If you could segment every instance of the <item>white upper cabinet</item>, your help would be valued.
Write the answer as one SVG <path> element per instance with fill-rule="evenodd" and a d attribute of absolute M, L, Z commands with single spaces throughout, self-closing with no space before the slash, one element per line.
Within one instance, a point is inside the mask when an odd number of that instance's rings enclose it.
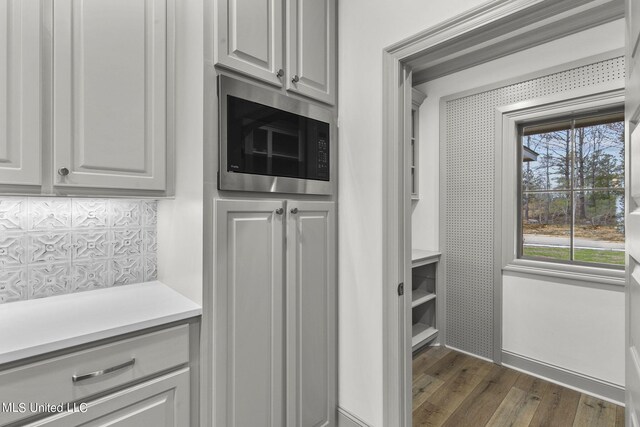
<path fill-rule="evenodd" d="M 0 183 L 14 185 L 41 185 L 41 180 L 40 71 L 40 36 L 41 2 L 37 0 L 0 0 Z"/>
<path fill-rule="evenodd" d="M 287 89 L 319 100 L 331 104 L 335 104 L 336 58 L 336 0 L 290 0 L 287 15 L 287 41 L 287 69 L 289 77 L 287 81 Z"/>
<path fill-rule="evenodd" d="M 225 66 L 250 75 L 281 87 L 284 76 L 282 69 L 283 65 L 282 45 L 283 41 L 282 21 L 283 7 L 283 0 L 264 0 L 260 1 L 236 0 L 219 0 L 217 4 L 218 10 L 218 22 L 217 64 Z"/>
<path fill-rule="evenodd" d="M 54 4 L 53 95 L 54 186 L 152 190 L 166 190 L 166 177 L 167 136 L 166 129 L 167 74 L 167 0 L 56 0 Z"/>
<path fill-rule="evenodd" d="M 328 104 L 334 104 L 336 95 L 336 61 L 337 55 L 336 40 L 336 0 L 218 0 L 216 4 L 217 24 L 215 50 L 215 64 L 224 67 L 286 89 L 291 92 L 309 97 Z"/>

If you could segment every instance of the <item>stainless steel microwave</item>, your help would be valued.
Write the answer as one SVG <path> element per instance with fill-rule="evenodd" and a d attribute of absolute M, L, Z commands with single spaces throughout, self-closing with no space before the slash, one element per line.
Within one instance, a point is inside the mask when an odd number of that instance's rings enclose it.
<path fill-rule="evenodd" d="M 222 75 L 218 80 L 219 128 L 220 133 L 218 187 L 222 190 L 329 195 L 333 193 L 336 173 L 335 156 L 335 128 L 332 111 L 307 102 L 292 98 L 272 90 Z"/>

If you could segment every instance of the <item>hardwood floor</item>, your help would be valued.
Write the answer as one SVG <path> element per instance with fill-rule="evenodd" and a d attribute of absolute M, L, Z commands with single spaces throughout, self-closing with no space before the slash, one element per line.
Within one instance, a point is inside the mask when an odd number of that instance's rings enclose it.
<path fill-rule="evenodd" d="M 567 427 L 624 426 L 624 408 L 616 405 L 540 379 L 441 347 L 428 347 L 413 357 L 413 426 L 479 427 L 484 426 L 536 426 Z"/>

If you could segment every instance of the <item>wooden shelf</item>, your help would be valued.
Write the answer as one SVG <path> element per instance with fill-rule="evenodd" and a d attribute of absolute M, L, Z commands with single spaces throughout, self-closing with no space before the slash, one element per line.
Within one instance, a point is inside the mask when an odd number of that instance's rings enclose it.
<path fill-rule="evenodd" d="M 437 297 L 435 293 L 430 293 L 420 289 L 419 289 L 412 292 L 412 308 L 414 308 L 429 301 L 433 300 Z"/>
<path fill-rule="evenodd" d="M 412 347 L 416 347 L 422 344 L 435 338 L 438 332 L 438 330 L 431 326 L 421 323 L 417 323 L 412 325 Z"/>

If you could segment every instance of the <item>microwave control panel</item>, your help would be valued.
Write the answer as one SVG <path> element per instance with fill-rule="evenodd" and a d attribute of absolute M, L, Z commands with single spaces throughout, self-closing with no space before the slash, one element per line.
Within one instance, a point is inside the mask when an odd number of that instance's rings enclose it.
<path fill-rule="evenodd" d="M 317 148 L 317 173 L 319 179 L 329 179 L 329 145 L 325 134 L 320 134 L 318 139 Z"/>

